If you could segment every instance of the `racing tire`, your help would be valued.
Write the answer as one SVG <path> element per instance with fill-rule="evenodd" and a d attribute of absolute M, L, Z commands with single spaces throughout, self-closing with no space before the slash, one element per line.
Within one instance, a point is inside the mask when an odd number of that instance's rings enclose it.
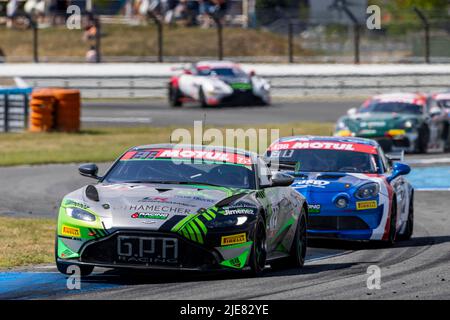
<path fill-rule="evenodd" d="M 258 219 L 256 223 L 254 231 L 254 235 L 249 261 L 249 265 L 251 270 L 251 274 L 256 277 L 261 276 L 264 271 L 266 263 L 267 252 L 266 237 L 266 233 L 265 224 L 262 219 Z"/>
<path fill-rule="evenodd" d="M 205 95 L 202 87 L 200 87 L 199 90 L 199 101 L 200 103 L 202 108 L 206 108 L 210 106 L 208 104 L 206 98 L 206 96 Z"/>
<path fill-rule="evenodd" d="M 181 98 L 181 94 L 179 88 L 176 88 L 171 85 L 169 85 L 168 95 L 169 99 L 169 103 L 171 107 L 182 107 L 183 104 L 180 98 Z"/>
<path fill-rule="evenodd" d="M 57 247 L 57 242 L 58 240 L 56 236 L 55 243 L 55 261 L 57 269 L 59 272 L 65 275 L 73 275 L 73 272 L 69 272 L 69 267 L 75 265 L 79 268 L 80 272 L 80 276 L 83 277 L 89 276 L 93 271 L 95 266 L 79 265 L 67 262 L 60 262 L 58 261 L 57 252 L 58 252 Z"/>
<path fill-rule="evenodd" d="M 271 262 L 271 266 L 274 270 L 294 268 L 301 269 L 304 265 L 306 255 L 307 247 L 307 230 L 306 211 L 303 206 L 301 215 L 298 221 L 293 243 L 290 252 L 290 256 L 287 258 L 281 259 Z"/>
<path fill-rule="evenodd" d="M 428 149 L 429 135 L 429 131 L 427 127 L 425 126 L 419 130 L 418 137 L 416 141 L 415 151 L 420 154 L 424 154 L 427 153 Z"/>
<path fill-rule="evenodd" d="M 410 201 L 408 216 L 404 233 L 400 235 L 399 234 L 399 239 L 402 240 L 410 240 L 413 234 L 414 226 L 414 203 L 413 194 Z"/>
<path fill-rule="evenodd" d="M 442 139 L 444 144 L 444 152 L 446 152 L 450 151 L 450 134 L 449 136 L 450 130 L 450 124 L 448 121 L 445 125 L 442 135 Z"/>
<path fill-rule="evenodd" d="M 397 230 L 396 226 L 397 216 L 397 206 L 395 201 L 394 201 L 392 206 L 389 223 L 390 224 L 389 229 L 389 233 L 388 238 L 384 243 L 385 246 L 389 247 L 394 245 L 397 237 Z"/>

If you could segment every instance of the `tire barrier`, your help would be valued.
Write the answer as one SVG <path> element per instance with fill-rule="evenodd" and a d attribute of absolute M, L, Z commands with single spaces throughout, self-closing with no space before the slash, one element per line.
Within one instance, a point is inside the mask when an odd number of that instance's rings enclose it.
<path fill-rule="evenodd" d="M 80 122 L 81 98 L 79 90 L 70 89 L 48 88 L 33 91 L 30 103 L 30 110 L 31 110 L 29 131 L 34 132 L 47 132 L 51 131 L 72 132 L 76 132 L 80 130 Z"/>

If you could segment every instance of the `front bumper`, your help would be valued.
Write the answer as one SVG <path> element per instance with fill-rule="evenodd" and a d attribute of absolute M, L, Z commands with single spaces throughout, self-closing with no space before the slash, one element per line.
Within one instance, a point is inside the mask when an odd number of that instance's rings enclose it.
<path fill-rule="evenodd" d="M 258 105 L 268 103 L 264 99 L 254 94 L 253 90 L 235 90 L 231 95 L 212 97 L 207 99 L 210 100 L 211 98 L 211 102 L 216 102 L 213 104 L 228 106 L 254 105 Z"/>
<path fill-rule="evenodd" d="M 418 135 L 415 133 L 408 133 L 408 131 L 405 135 L 391 136 L 393 137 L 387 136 L 375 136 L 355 135 L 359 137 L 372 139 L 378 142 L 382 148 L 386 152 L 396 151 L 415 152 L 415 146 Z"/>
<path fill-rule="evenodd" d="M 307 234 L 311 238 L 327 238 L 349 240 L 370 240 L 375 229 L 380 225 L 383 212 L 383 206 L 377 207 L 379 208 L 360 211 L 348 211 L 344 212 L 340 211 L 332 212 L 325 212 L 318 214 L 311 214 L 309 217 Z"/>
<path fill-rule="evenodd" d="M 78 258 L 66 259 L 58 258 L 59 263 L 82 265 L 88 265 L 109 268 L 154 269 L 169 270 L 212 271 L 223 269 L 243 269 L 247 263 L 247 258 L 251 245 L 251 241 L 236 248 L 229 249 L 234 246 L 210 247 L 193 242 L 178 234 L 170 232 L 119 230 L 106 237 L 86 242 L 80 249 Z M 139 242 L 149 238 L 167 241 L 170 244 L 177 243 L 176 249 L 172 247 L 158 251 L 155 244 Z M 215 235 L 213 231 L 210 236 L 221 238 L 222 233 Z M 123 239 L 129 239 L 125 244 Z"/>

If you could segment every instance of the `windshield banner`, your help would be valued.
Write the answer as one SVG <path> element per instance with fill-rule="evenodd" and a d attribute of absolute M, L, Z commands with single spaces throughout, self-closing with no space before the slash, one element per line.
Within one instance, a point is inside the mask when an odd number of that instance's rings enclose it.
<path fill-rule="evenodd" d="M 277 142 L 271 145 L 269 148 L 270 151 L 285 150 L 297 150 L 301 149 L 306 150 L 325 150 L 348 151 L 359 152 L 373 154 L 377 154 L 376 148 L 370 145 L 342 142 L 318 141 L 288 141 L 284 142 Z"/>
<path fill-rule="evenodd" d="M 120 160 L 144 160 L 167 159 L 181 159 L 202 160 L 238 164 L 248 166 L 252 164 L 251 158 L 244 155 L 226 152 L 206 150 L 182 149 L 154 149 L 150 150 L 128 151 Z"/>

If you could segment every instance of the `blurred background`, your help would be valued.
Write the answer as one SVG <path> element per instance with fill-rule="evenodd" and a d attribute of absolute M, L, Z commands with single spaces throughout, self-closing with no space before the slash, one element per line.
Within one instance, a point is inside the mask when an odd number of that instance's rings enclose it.
<path fill-rule="evenodd" d="M 229 59 L 244 62 L 351 63 L 391 63 L 450 62 L 450 1 L 445 0 L 226 0 L 0 0 L 0 62 L 181 62 L 210 58 Z M 369 5 L 378 5 L 381 9 L 381 29 L 369 30 L 365 24 L 369 15 L 366 11 Z M 75 16 L 78 12 L 83 16 L 78 26 Z"/>

